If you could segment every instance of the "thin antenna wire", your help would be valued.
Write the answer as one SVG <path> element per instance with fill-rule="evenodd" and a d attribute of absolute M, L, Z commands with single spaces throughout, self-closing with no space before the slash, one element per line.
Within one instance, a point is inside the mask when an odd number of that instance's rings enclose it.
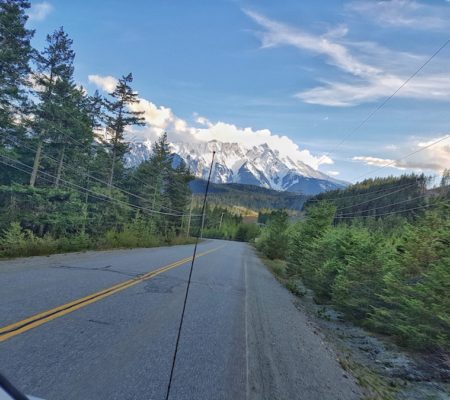
<path fill-rule="evenodd" d="M 183 306 L 177 337 L 171 368 L 170 376 L 169 380 L 165 399 L 168 400 L 170 395 L 170 391 L 171 387 L 176 360 L 181 332 L 182 327 L 183 323 L 186 306 L 192 275 L 199 239 L 202 233 L 202 231 L 196 238 L 190 269 L 185 295 Z M 212 157 L 207 184 L 205 190 L 201 214 L 204 215 L 211 176 L 216 151 L 213 151 Z"/>

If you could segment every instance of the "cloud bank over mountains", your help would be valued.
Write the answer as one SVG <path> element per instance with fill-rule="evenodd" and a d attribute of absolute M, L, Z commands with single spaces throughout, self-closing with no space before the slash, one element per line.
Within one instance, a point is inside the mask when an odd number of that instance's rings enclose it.
<path fill-rule="evenodd" d="M 202 116 L 195 115 L 195 120 L 192 124 L 176 116 L 170 108 L 163 106 L 159 106 L 144 98 L 140 98 L 140 103 L 132 105 L 132 109 L 136 111 L 143 111 L 147 127 L 140 129 L 134 129 L 129 132 L 130 136 L 142 141 L 153 140 L 158 137 L 164 132 L 168 133 L 170 142 L 204 142 L 212 140 L 216 140 L 228 143 L 237 143 L 249 147 L 266 143 L 274 150 L 279 151 L 281 155 L 290 157 L 295 161 L 301 161 L 317 170 L 321 164 L 333 164 L 333 160 L 327 156 L 315 156 L 308 150 L 302 149 L 288 137 L 274 134 L 268 129 L 256 129 L 249 127 L 239 127 L 233 124 L 221 121 L 213 122 Z M 117 78 L 110 76 L 88 75 L 89 82 L 95 85 L 106 92 L 112 92 L 117 82 Z"/>

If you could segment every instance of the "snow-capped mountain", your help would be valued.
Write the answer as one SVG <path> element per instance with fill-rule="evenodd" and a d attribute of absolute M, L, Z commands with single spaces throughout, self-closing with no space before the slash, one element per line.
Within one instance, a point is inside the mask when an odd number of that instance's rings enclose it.
<path fill-rule="evenodd" d="M 314 169 L 300 161 L 294 161 L 290 157 L 282 156 L 278 151 L 271 149 L 266 143 L 256 146 L 246 147 L 237 143 L 225 143 L 214 140 L 208 142 L 184 143 L 171 143 L 170 147 L 174 154 L 185 162 L 196 177 L 206 179 L 208 175 L 212 150 L 216 151 L 215 166 L 212 176 L 213 183 L 238 183 L 255 185 L 277 190 L 298 192 L 305 194 L 316 194 L 328 190 L 344 187 L 345 183 L 334 179 L 327 175 Z M 134 142 L 130 144 L 130 151 L 125 157 L 126 166 L 132 167 L 149 158 L 151 151 L 151 142 L 145 142 Z"/>

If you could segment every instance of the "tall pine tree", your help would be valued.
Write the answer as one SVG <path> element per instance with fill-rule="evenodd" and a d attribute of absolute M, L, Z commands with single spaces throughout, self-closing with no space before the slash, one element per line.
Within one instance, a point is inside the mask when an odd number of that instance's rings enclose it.
<path fill-rule="evenodd" d="M 106 122 L 106 132 L 108 137 L 107 144 L 111 152 L 111 165 L 109 177 L 109 186 L 113 186 L 115 172 L 122 167 L 122 159 L 128 148 L 124 138 L 124 134 L 126 127 L 136 125 L 144 125 L 144 119 L 142 116 L 143 112 L 131 111 L 130 106 L 139 102 L 138 96 L 136 92 L 131 89 L 130 84 L 133 80 L 132 74 L 131 73 L 122 77 L 118 82 L 114 91 L 110 95 L 114 100 L 106 100 L 106 107 L 107 111 Z"/>
<path fill-rule="evenodd" d="M 38 88 L 37 95 L 40 101 L 36 108 L 36 118 L 34 126 L 35 138 L 38 144 L 34 162 L 33 169 L 30 180 L 30 186 L 34 186 L 36 181 L 38 170 L 40 166 L 42 150 L 44 142 L 49 142 L 54 144 L 63 143 L 60 147 L 60 155 L 58 165 L 58 174 L 60 174 L 65 147 L 64 145 L 65 141 L 62 137 L 63 131 L 67 129 L 68 121 L 71 117 L 69 113 L 72 111 L 65 109 L 69 97 L 74 94 L 75 86 L 73 82 L 73 63 L 75 54 L 72 48 L 72 41 L 61 27 L 51 35 L 47 35 L 47 46 L 42 53 L 38 56 L 37 65 L 36 83 Z M 59 177 L 55 183 L 58 184 Z"/>
<path fill-rule="evenodd" d="M 30 41 L 34 34 L 33 30 L 26 29 L 25 24 L 28 18 L 26 12 L 30 5 L 27 0 L 1 0 L 0 5 L 0 151 L 6 151 L 16 153 L 24 153 L 23 148 L 16 139 L 23 140 L 26 135 L 24 117 L 28 110 L 26 92 L 29 85 L 30 61 L 33 52 Z M 3 168 L 0 177 L 0 182 L 10 182 L 15 173 L 10 169 L 6 172 Z"/>

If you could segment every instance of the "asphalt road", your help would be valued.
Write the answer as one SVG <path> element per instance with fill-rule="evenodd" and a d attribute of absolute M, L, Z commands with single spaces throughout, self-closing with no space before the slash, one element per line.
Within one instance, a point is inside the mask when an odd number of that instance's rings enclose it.
<path fill-rule="evenodd" d="M 25 393 L 49 400 L 164 399 L 170 370 L 188 274 L 189 262 L 185 258 L 191 256 L 193 245 L 163 248 L 78 253 L 0 262 L 0 370 Z M 304 399 L 308 400 L 357 399 L 360 392 L 353 380 L 345 375 L 334 355 L 316 334 L 305 316 L 294 307 L 292 295 L 281 286 L 261 263 L 250 246 L 242 243 L 209 240 L 200 244 L 185 316 L 170 399 Z"/>

